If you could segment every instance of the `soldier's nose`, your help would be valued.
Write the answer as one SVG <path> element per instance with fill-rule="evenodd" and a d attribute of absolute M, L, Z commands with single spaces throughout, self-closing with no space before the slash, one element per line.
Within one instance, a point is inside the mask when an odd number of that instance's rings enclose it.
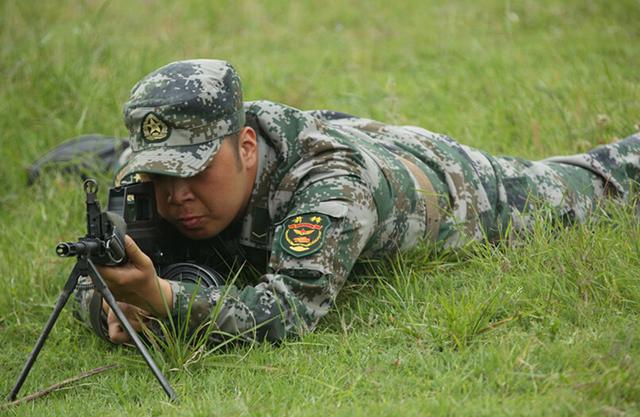
<path fill-rule="evenodd" d="M 193 194 L 187 180 L 182 178 L 172 178 L 169 188 L 168 197 L 168 202 L 175 204 L 181 204 L 194 198 Z"/>

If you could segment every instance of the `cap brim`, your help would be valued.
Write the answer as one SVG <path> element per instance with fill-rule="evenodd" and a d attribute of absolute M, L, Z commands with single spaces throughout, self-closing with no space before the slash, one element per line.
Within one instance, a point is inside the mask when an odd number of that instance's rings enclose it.
<path fill-rule="evenodd" d="M 137 173 L 149 173 L 180 177 L 190 177 L 197 174 L 206 168 L 208 164 L 213 158 L 221 146 L 221 139 L 215 139 L 208 142 L 195 145 L 164 147 L 155 147 L 133 152 L 129 160 L 118 172 L 115 177 L 115 183 L 118 184 L 127 176 Z"/>

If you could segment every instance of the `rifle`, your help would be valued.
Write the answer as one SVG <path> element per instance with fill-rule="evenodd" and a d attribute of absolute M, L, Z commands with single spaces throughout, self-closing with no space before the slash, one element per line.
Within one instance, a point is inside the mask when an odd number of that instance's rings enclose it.
<path fill-rule="evenodd" d="M 55 307 L 25 364 L 8 398 L 9 401 L 14 401 L 17 395 L 56 321 L 60 313 L 66 304 L 71 294 L 76 287 L 81 276 L 89 276 L 95 289 L 101 294 L 124 328 L 171 401 L 177 400 L 177 395 L 148 352 L 137 333 L 128 320 L 118 305 L 114 297 L 95 265 L 119 265 L 126 262 L 124 240 L 127 224 L 122 216 L 112 211 L 102 212 L 97 197 L 98 186 L 96 181 L 91 178 L 83 182 L 83 188 L 86 195 L 87 225 L 87 235 L 76 242 L 64 242 L 56 246 L 56 253 L 62 257 L 77 257 L 76 263 L 57 300 Z M 152 208 L 136 208 L 135 198 L 130 200 L 129 210 L 133 209 L 135 214 L 149 214 Z M 121 206 L 121 213 L 125 213 L 126 204 Z M 112 208 L 119 207 L 115 199 Z M 115 194 L 122 192 L 125 196 L 123 191 L 119 190 Z"/>

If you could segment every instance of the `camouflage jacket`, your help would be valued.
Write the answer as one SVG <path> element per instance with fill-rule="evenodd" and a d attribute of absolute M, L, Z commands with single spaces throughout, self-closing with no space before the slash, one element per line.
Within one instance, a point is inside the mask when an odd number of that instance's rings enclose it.
<path fill-rule="evenodd" d="M 231 285 L 215 288 L 196 288 L 191 284 L 172 282 L 174 297 L 173 319 L 181 321 L 188 317 L 189 327 L 193 329 L 211 317 L 219 331 L 248 338 L 275 340 L 312 330 L 330 308 L 358 258 L 379 257 L 414 246 L 424 237 L 453 247 L 468 238 L 480 239 L 486 231 L 496 229 L 494 210 L 489 200 L 496 198 L 495 183 L 483 183 L 482 173 L 487 172 L 487 182 L 493 178 L 490 162 L 481 153 L 462 146 L 447 137 L 414 127 L 400 127 L 326 111 L 305 112 L 273 102 L 261 101 L 245 104 L 247 120 L 258 132 L 260 159 L 257 177 L 246 215 L 233 233 L 223 233 L 226 252 L 239 261 L 247 259 L 247 253 L 263 257 L 266 268 L 257 285 L 241 288 Z"/>

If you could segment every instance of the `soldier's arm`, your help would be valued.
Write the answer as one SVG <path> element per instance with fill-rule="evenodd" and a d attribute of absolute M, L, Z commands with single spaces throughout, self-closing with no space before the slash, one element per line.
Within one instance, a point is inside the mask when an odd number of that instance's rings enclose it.
<path fill-rule="evenodd" d="M 287 337 L 296 336 L 314 329 L 319 319 L 327 313 L 356 261 L 373 232 L 377 221 L 376 209 L 368 187 L 359 177 L 342 175 L 315 181 L 296 192 L 291 210 L 285 220 L 276 226 L 268 270 L 258 285 L 241 288 L 226 286 L 215 288 L 197 288 L 191 284 L 171 282 L 173 294 L 172 320 L 194 331 L 200 326 L 210 320 L 214 328 L 211 338 L 220 339 L 227 335 L 235 335 L 245 339 L 277 341 Z M 296 230 L 303 232 L 297 235 Z"/>

